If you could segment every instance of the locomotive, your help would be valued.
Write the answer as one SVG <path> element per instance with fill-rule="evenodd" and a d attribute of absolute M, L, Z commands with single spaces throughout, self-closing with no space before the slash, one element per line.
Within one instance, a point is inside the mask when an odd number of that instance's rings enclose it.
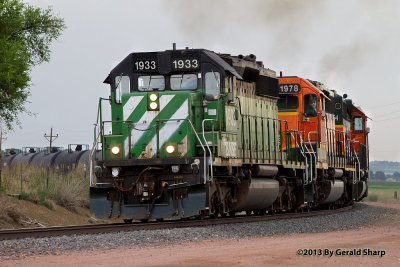
<path fill-rule="evenodd" d="M 90 188 L 90 210 L 98 217 L 122 215 L 126 218 L 142 220 L 171 218 L 175 219 L 210 216 L 233 216 L 239 212 L 259 214 L 348 206 L 368 195 L 368 138 L 367 117 L 361 108 L 355 106 L 351 100 L 319 82 L 293 76 L 277 76 L 276 72 L 268 68 L 252 54 L 247 56 L 216 53 L 205 49 L 178 49 L 174 47 L 171 51 L 131 53 L 112 70 L 103 83 L 111 85 L 110 98 L 100 98 L 95 133 L 94 148 L 101 144 L 102 160 L 93 159 L 95 165 Z M 111 104 L 111 120 L 103 120 L 103 102 Z"/>

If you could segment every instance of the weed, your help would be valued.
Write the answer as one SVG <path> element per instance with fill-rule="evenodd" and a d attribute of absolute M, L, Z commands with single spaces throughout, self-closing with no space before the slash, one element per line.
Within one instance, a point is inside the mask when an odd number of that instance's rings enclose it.
<path fill-rule="evenodd" d="M 33 202 L 47 207 L 50 209 L 54 209 L 55 203 L 73 211 L 78 207 L 87 206 L 89 201 L 89 180 L 82 166 L 78 165 L 75 169 L 65 172 L 54 169 L 47 170 L 42 168 L 38 168 L 31 166 L 22 166 L 3 168 L 4 186 L 6 193 L 11 194 L 20 192 L 20 199 L 32 201 Z"/>
<path fill-rule="evenodd" d="M 378 200 L 378 195 L 374 194 L 370 194 L 367 198 L 366 201 L 377 202 Z"/>
<path fill-rule="evenodd" d="M 19 196 L 19 199 L 22 200 L 28 200 L 29 198 L 29 194 L 25 192 L 21 192 Z"/>

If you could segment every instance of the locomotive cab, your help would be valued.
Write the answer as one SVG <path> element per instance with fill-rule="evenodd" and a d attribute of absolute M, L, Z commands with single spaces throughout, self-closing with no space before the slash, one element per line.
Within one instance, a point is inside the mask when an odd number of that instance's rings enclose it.
<path fill-rule="evenodd" d="M 318 154 L 318 161 L 322 163 L 327 163 L 328 140 L 327 135 L 327 129 L 333 129 L 332 116 L 325 110 L 326 102 L 331 101 L 324 93 L 309 81 L 298 77 L 281 77 L 279 80 L 279 94 L 280 98 L 278 101 L 279 115 L 279 119 L 284 120 L 288 122 L 288 128 L 297 132 L 298 136 L 296 137 L 292 134 L 290 135 L 292 146 L 295 146 L 294 138 L 299 144 L 302 139 L 306 147 L 305 150 Z M 282 149 L 285 149 L 285 139 L 282 144 Z M 283 138 L 290 138 L 286 136 Z"/>

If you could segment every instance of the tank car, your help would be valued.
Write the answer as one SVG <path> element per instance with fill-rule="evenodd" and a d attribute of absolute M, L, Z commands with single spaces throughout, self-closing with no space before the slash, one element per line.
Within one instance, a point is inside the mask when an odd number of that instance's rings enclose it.
<path fill-rule="evenodd" d="M 366 194 L 358 191 L 360 183 L 365 189 L 368 175 L 367 168 L 361 177 L 361 164 L 356 164 L 356 155 L 361 149 L 352 151 L 355 137 L 336 128 L 334 110 L 327 109 L 335 98 L 305 79 L 294 77 L 277 77 L 275 71 L 267 68 L 254 55 L 238 56 L 217 53 L 203 49 L 174 49 L 158 52 L 131 53 L 112 70 L 104 82 L 110 85 L 111 93 L 109 99 L 99 99 L 98 118 L 95 131 L 95 146 L 102 146 L 102 160 L 95 161 L 95 177 L 91 175 L 90 200 L 90 209 L 99 217 L 119 215 L 139 220 L 230 215 L 234 216 L 236 212 L 263 214 L 269 212 L 316 208 L 332 205 L 346 205 Z M 111 104 L 111 121 L 103 120 L 102 107 L 104 102 Z M 360 139 L 367 148 L 364 136 Z"/>

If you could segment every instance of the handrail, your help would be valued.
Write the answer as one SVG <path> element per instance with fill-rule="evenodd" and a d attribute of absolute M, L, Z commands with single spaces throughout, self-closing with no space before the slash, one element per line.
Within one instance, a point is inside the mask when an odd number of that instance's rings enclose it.
<path fill-rule="evenodd" d="M 103 131 L 102 126 L 102 101 L 107 100 L 111 100 L 109 99 L 108 99 L 100 97 L 99 99 L 98 106 L 97 117 L 94 129 L 94 139 L 95 139 L 89 155 L 89 165 L 90 169 L 89 173 L 90 177 L 90 186 L 94 185 L 93 184 L 93 152 L 95 149 L 98 143 L 100 137 Z M 100 127 L 96 138 L 96 130 L 99 123 L 100 121 Z"/>
<path fill-rule="evenodd" d="M 357 161 L 358 165 L 358 177 L 357 175 L 356 179 L 358 182 L 361 180 L 361 167 L 359 159 L 355 149 L 355 143 L 359 143 L 359 141 L 357 141 L 353 140 L 353 145 L 354 155 Z M 357 165 L 355 162 L 355 172 L 357 172 Z M 353 180 L 353 184 L 355 184 L 354 179 Z"/>
<path fill-rule="evenodd" d="M 89 165 L 90 169 L 89 173 L 90 181 L 90 186 L 94 185 L 93 182 L 93 151 L 94 151 L 101 133 L 101 130 L 99 130 L 97 137 L 93 144 L 93 146 L 89 154 Z"/>
<path fill-rule="evenodd" d="M 300 151 L 305 160 L 306 165 L 305 172 L 305 176 L 307 177 L 303 178 L 303 181 L 305 185 L 308 184 L 308 160 L 303 147 L 301 144 L 301 147 L 298 143 L 296 138 L 294 138 L 293 133 L 294 132 L 290 132 L 291 135 L 295 141 L 297 145 L 300 149 Z M 301 135 L 299 135 L 299 136 L 302 144 L 302 140 Z"/>
<path fill-rule="evenodd" d="M 209 181 L 212 181 L 213 179 L 213 156 L 211 150 L 207 141 L 205 137 L 205 131 L 204 122 L 207 121 L 217 121 L 214 119 L 203 119 L 202 124 L 202 130 L 203 138 L 207 147 L 208 150 L 210 154 L 210 177 Z M 206 154 L 205 152 L 204 154 Z"/>
<path fill-rule="evenodd" d="M 200 139 L 190 119 L 186 119 L 190 122 L 189 123 L 192 128 L 192 129 L 196 136 L 203 150 L 204 160 L 203 159 L 204 163 L 203 163 L 204 165 L 204 184 L 206 184 L 207 177 L 206 170 L 207 169 L 206 166 L 206 153 L 205 148 Z"/>
<path fill-rule="evenodd" d="M 319 131 L 311 131 L 309 132 L 308 133 L 308 142 L 310 146 L 312 152 L 313 158 L 314 156 L 315 163 L 314 167 L 315 175 L 317 175 L 317 158 L 316 153 L 313 148 L 311 143 L 310 134 L 318 134 L 319 136 Z M 318 145 L 318 141 L 316 141 L 317 143 Z"/>
<path fill-rule="evenodd" d="M 202 149 L 204 153 L 204 184 L 205 184 L 207 179 L 206 170 L 206 151 L 205 147 L 202 142 L 193 124 L 190 119 L 186 118 L 184 119 L 158 119 L 157 122 L 179 121 L 188 121 L 190 126 L 192 129 L 196 137 L 199 142 Z M 118 120 L 120 121 L 103 121 L 102 126 L 103 124 L 103 131 L 104 129 L 104 124 L 107 123 L 121 123 L 136 124 L 129 120 L 124 121 Z M 131 138 L 131 133 L 129 130 L 129 137 L 128 135 L 129 141 Z M 143 131 L 147 131 L 149 129 L 147 128 L 148 129 L 143 129 Z M 157 150 L 159 149 L 157 146 Z M 129 148 L 130 150 L 130 145 Z"/>

